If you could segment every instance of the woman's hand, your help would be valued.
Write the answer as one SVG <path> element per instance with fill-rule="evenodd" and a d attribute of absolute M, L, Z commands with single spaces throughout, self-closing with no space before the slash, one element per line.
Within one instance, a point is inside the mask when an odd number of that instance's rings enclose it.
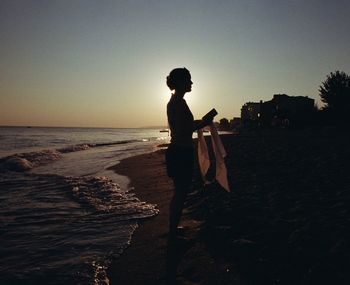
<path fill-rule="evenodd" d="M 206 117 L 208 118 L 203 118 L 202 121 L 205 127 L 206 126 L 207 126 L 213 123 L 213 117 Z"/>

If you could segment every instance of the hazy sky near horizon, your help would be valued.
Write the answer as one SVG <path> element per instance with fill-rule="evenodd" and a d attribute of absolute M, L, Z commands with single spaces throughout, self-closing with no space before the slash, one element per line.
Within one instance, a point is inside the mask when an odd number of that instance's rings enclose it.
<path fill-rule="evenodd" d="M 240 107 L 247 101 L 271 100 L 273 94 L 282 93 L 294 96 L 310 96 L 320 105 L 318 87 L 330 72 L 340 70 L 350 73 L 350 0 L 325 1 L 321 0 L 218 0 L 212 1 L 198 0 L 0 0 L 0 125 L 88 126 L 95 127 L 134 127 L 166 125 L 166 104 L 171 94 L 165 84 L 165 79 L 170 70 L 176 67 L 186 67 L 191 71 L 194 90 L 185 97 L 196 119 L 214 107 L 219 111 L 218 119 L 225 117 L 229 119 L 240 115 Z"/>

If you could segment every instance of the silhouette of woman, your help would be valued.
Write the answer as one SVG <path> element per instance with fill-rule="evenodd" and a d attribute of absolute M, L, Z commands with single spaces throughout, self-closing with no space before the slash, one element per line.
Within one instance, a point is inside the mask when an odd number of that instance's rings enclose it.
<path fill-rule="evenodd" d="M 173 93 L 167 105 L 167 112 L 168 122 L 171 133 L 171 141 L 166 153 L 166 163 L 168 176 L 172 178 L 174 185 L 174 195 L 170 203 L 169 224 L 169 239 L 176 238 L 177 228 L 181 217 L 184 204 L 187 195 L 192 185 L 192 177 L 194 158 L 194 153 L 192 135 L 194 131 L 204 127 L 212 122 L 212 119 L 200 120 L 194 120 L 193 116 L 184 98 L 185 93 L 190 92 L 192 88 L 192 84 L 190 72 L 185 68 L 175 68 L 167 77 L 167 85 Z"/>

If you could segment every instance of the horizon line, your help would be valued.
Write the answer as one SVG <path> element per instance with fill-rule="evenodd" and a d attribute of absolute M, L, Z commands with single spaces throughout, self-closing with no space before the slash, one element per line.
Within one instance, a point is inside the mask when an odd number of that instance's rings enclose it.
<path fill-rule="evenodd" d="M 55 126 L 35 125 L 4 125 L 0 124 L 0 127 L 11 127 L 16 128 L 14 127 L 23 128 L 88 128 L 113 129 L 150 129 L 155 128 L 153 129 L 161 128 L 165 128 L 168 126 L 161 126 L 163 125 L 155 126 L 149 126 L 129 127 L 112 127 L 92 126 Z"/>

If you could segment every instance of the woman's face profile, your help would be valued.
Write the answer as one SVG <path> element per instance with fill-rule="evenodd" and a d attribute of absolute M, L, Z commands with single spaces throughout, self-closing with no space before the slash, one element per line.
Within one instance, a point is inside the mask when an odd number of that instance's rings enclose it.
<path fill-rule="evenodd" d="M 192 85 L 193 83 L 191 79 L 191 76 L 189 75 L 184 78 L 183 82 L 181 82 L 180 86 L 177 87 L 178 91 L 191 92 L 192 90 Z"/>

